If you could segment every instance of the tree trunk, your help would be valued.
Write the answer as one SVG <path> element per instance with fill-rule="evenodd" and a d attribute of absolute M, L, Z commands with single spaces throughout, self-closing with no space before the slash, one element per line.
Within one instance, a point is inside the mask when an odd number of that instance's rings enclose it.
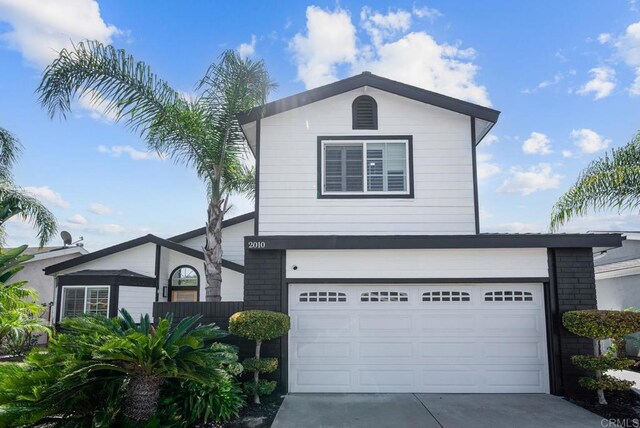
<path fill-rule="evenodd" d="M 597 391 L 597 395 L 599 404 L 603 405 L 607 405 L 608 404 L 606 400 L 604 395 L 604 391 L 602 389 L 598 389 Z M 594 340 L 594 354 L 597 356 L 601 355 L 600 354 L 600 341 L 598 340 Z M 598 370 L 595 370 L 595 376 L 598 381 L 602 378 L 602 371 Z"/>
<path fill-rule="evenodd" d="M 133 376 L 130 380 L 126 390 L 123 414 L 127 417 L 135 421 L 146 421 L 157 412 L 161 384 L 164 379 L 153 376 Z"/>
<path fill-rule="evenodd" d="M 223 204 L 223 200 L 210 200 L 207 211 L 208 217 L 206 228 L 206 241 L 204 249 L 204 260 L 206 283 L 206 301 L 211 302 L 217 302 L 221 301 L 222 272 L 222 224 L 224 213 Z"/>
<path fill-rule="evenodd" d="M 255 371 L 254 372 L 254 381 L 256 389 L 256 393 L 254 395 L 254 404 L 261 404 L 260 398 L 258 392 L 257 394 L 259 382 L 259 371 L 257 370 Z M 256 340 L 256 345 L 255 356 L 256 360 L 259 360 L 260 358 L 261 340 Z"/>

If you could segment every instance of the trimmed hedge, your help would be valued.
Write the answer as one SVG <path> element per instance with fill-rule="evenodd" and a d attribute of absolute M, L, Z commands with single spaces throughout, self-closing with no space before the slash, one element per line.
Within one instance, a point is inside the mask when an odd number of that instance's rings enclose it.
<path fill-rule="evenodd" d="M 258 310 L 250 310 L 235 313 L 231 316 L 229 322 L 229 333 L 251 340 L 270 340 L 281 336 L 287 333 L 290 328 L 290 321 L 289 316 L 283 313 L 277 312 Z"/>
<path fill-rule="evenodd" d="M 261 373 L 270 373 L 275 372 L 278 366 L 278 358 L 262 358 L 258 359 L 254 357 L 243 360 L 242 364 L 246 372 L 250 372 L 257 371 Z"/>
<path fill-rule="evenodd" d="M 575 355 L 570 358 L 574 365 L 581 368 L 594 371 L 598 370 L 602 371 L 611 370 L 623 370 L 633 365 L 635 361 L 631 359 L 622 359 L 614 357 L 602 355 L 603 356 L 579 355 Z"/>
<path fill-rule="evenodd" d="M 640 313 L 636 312 L 626 311 L 594 310 L 581 310 L 579 311 L 570 311 L 563 314 L 562 321 L 564 326 L 572 333 L 581 336 L 592 338 L 598 340 L 622 337 L 640 331 Z"/>
<path fill-rule="evenodd" d="M 634 381 L 622 380 L 606 374 L 599 378 L 591 377 L 583 377 L 578 380 L 579 384 L 586 389 L 593 390 L 616 391 L 622 391 L 630 389 L 634 385 Z"/>

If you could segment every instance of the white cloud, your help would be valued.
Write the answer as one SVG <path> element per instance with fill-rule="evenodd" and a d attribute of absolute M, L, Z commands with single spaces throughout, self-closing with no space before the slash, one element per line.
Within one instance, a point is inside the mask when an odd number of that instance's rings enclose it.
<path fill-rule="evenodd" d="M 640 95 L 640 21 L 630 25 L 626 28 L 625 33 L 617 38 L 613 44 L 615 48 L 617 56 L 629 66 L 634 69 L 636 77 L 631 85 L 628 89 L 630 94 L 634 96 Z"/>
<path fill-rule="evenodd" d="M 113 210 L 111 207 L 98 203 L 91 203 L 89 206 L 89 211 L 95 214 L 102 215 L 108 215 L 113 214 Z"/>
<path fill-rule="evenodd" d="M 535 192 L 559 187 L 562 176 L 553 172 L 551 165 L 547 163 L 541 163 L 531 167 L 527 170 L 517 167 L 511 168 L 511 176 L 504 181 L 498 191 L 502 193 L 519 193 L 523 195 L 528 195 Z"/>
<path fill-rule="evenodd" d="M 500 166 L 494 163 L 491 163 L 492 155 L 484 153 L 477 153 L 477 172 L 479 180 L 483 180 L 497 174 L 501 172 Z"/>
<path fill-rule="evenodd" d="M 525 154 L 537 154 L 544 155 L 551 154 L 552 152 L 549 138 L 545 134 L 538 132 L 532 132 L 530 136 L 523 142 L 522 149 Z"/>
<path fill-rule="evenodd" d="M 522 93 L 529 94 L 535 93 L 538 89 L 544 89 L 548 87 L 556 85 L 561 82 L 564 78 L 564 73 L 556 73 L 552 79 L 541 81 L 536 87 L 532 89 L 527 88 L 527 89 L 522 90 Z"/>
<path fill-rule="evenodd" d="M 607 33 L 602 33 L 598 35 L 597 39 L 599 43 L 604 44 L 608 43 L 611 39 L 612 38 L 611 34 Z"/>
<path fill-rule="evenodd" d="M 298 70 L 298 78 L 304 82 L 308 89 L 330 83 L 338 79 L 337 74 L 337 65 L 353 62 L 357 54 L 356 45 L 356 30 L 347 11 L 339 8 L 332 12 L 324 10 L 316 6 L 308 6 L 306 12 L 307 23 L 306 36 L 298 32 L 290 42 L 290 47 L 293 51 Z"/>
<path fill-rule="evenodd" d="M 438 10 L 434 8 L 430 8 L 425 6 L 423 7 L 414 7 L 412 11 L 415 16 L 419 18 L 425 18 L 433 22 L 436 18 L 443 16 L 443 14 Z"/>
<path fill-rule="evenodd" d="M 367 70 L 379 75 L 469 101 L 489 106 L 491 105 L 486 88 L 475 81 L 478 68 L 471 60 L 476 52 L 470 48 L 463 48 L 458 44 L 439 43 L 425 31 L 411 32 L 411 14 L 399 9 L 385 15 L 367 8 L 362 8 L 361 25 L 371 43 L 358 42 L 355 27 L 348 12 L 339 8 L 332 12 L 311 5 L 307 10 L 307 27 L 305 33 L 296 34 L 290 44 L 298 70 L 298 78 L 303 81 L 308 89 L 335 81 L 342 70 L 346 73 L 354 74 Z"/>
<path fill-rule="evenodd" d="M 568 150 L 562 150 L 562 156 L 565 158 L 570 158 L 574 155 L 572 151 Z"/>
<path fill-rule="evenodd" d="M 494 143 L 499 141 L 499 139 L 496 135 L 490 134 L 491 135 L 487 135 L 483 138 L 482 142 L 485 146 L 489 146 L 493 144 Z"/>
<path fill-rule="evenodd" d="M 237 50 L 241 58 L 247 58 L 253 56 L 255 52 L 256 40 L 256 36 L 252 34 L 250 43 L 244 43 L 240 44 Z"/>
<path fill-rule="evenodd" d="M 594 99 L 596 100 L 604 98 L 610 95 L 616 85 L 615 70 L 607 66 L 602 66 L 600 67 L 593 68 L 588 72 L 594 77 L 583 86 L 576 91 L 577 94 L 586 96 L 592 93 L 594 94 Z"/>
<path fill-rule="evenodd" d="M 29 194 L 35 197 L 46 205 L 49 204 L 61 208 L 66 209 L 70 207 L 70 203 L 64 200 L 60 194 L 54 191 L 47 186 L 43 186 L 41 187 L 25 187 L 24 190 Z"/>
<path fill-rule="evenodd" d="M 98 2 L 94 0 L 0 0 L 0 21 L 7 22 L 12 29 L 0 34 L 0 39 L 7 43 L 9 47 L 20 52 L 28 62 L 40 68 L 50 63 L 61 49 L 70 47 L 73 42 L 78 42 L 86 39 L 97 40 L 107 44 L 111 43 L 113 37 L 121 32 L 116 26 L 106 23 L 101 16 Z"/>
<path fill-rule="evenodd" d="M 83 225 L 87 223 L 87 219 L 81 215 L 80 214 L 76 214 L 66 219 L 71 223 L 81 225 Z"/>
<path fill-rule="evenodd" d="M 86 232 L 95 233 L 101 235 L 106 235 L 121 234 L 127 230 L 126 228 L 120 225 L 116 224 L 103 224 L 99 225 L 91 225 L 83 228 Z"/>
<path fill-rule="evenodd" d="M 167 158 L 155 152 L 145 151 L 138 150 L 130 146 L 114 146 L 108 147 L 103 145 L 99 145 L 97 149 L 101 153 L 108 154 L 114 157 L 119 157 L 123 154 L 127 155 L 133 160 L 163 160 Z"/>
<path fill-rule="evenodd" d="M 494 232 L 519 233 L 539 233 L 544 231 L 548 228 L 538 223 L 510 222 L 512 223 L 505 223 L 493 225 L 487 225 L 483 227 L 483 230 Z"/>
<path fill-rule="evenodd" d="M 375 46 L 378 47 L 385 41 L 399 33 L 403 33 L 408 31 L 411 25 L 411 13 L 401 9 L 394 12 L 390 12 L 385 15 L 375 11 L 368 7 L 364 7 L 360 15 L 362 23 L 362 27 L 366 30 Z"/>
<path fill-rule="evenodd" d="M 574 144 L 581 149 L 582 153 L 589 154 L 607 149 L 611 142 L 611 139 L 606 139 L 591 129 L 582 128 L 584 129 L 573 129 L 570 134 L 574 141 Z"/>

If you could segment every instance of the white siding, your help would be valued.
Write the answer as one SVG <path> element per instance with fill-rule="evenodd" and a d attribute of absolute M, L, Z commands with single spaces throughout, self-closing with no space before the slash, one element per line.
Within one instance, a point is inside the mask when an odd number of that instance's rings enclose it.
<path fill-rule="evenodd" d="M 156 245 L 152 243 L 148 243 L 126 250 L 88 262 L 82 264 L 66 270 L 58 272 L 57 275 L 63 275 L 71 272 L 75 272 L 90 269 L 94 270 L 127 269 L 136 273 L 152 277 L 155 277 L 155 253 Z"/>
<path fill-rule="evenodd" d="M 205 301 L 206 297 L 206 280 L 204 268 L 204 262 L 200 259 L 178 252 L 172 250 L 164 249 L 167 254 L 167 262 L 166 279 L 164 283 L 161 283 L 161 292 L 162 287 L 168 285 L 169 276 L 173 270 L 179 266 L 186 265 L 193 267 L 198 271 L 200 282 L 200 293 L 199 297 L 200 301 Z M 229 269 L 223 267 L 222 276 L 222 288 L 221 293 L 222 301 L 242 301 L 244 288 L 244 275 Z"/>
<path fill-rule="evenodd" d="M 252 219 L 244 222 L 223 228 L 222 247 L 223 245 L 223 258 L 244 266 L 244 236 L 254 236 L 254 220 Z M 197 250 L 202 250 L 205 244 L 205 234 L 180 242 L 180 244 Z"/>
<path fill-rule="evenodd" d="M 155 288 L 148 287 L 119 286 L 119 299 L 118 303 L 119 307 L 126 309 L 135 321 L 139 320 L 141 315 L 149 314 L 150 318 L 152 316 L 153 308 L 153 303 L 155 300 Z"/>
<path fill-rule="evenodd" d="M 287 278 L 500 278 L 523 277 L 548 277 L 547 251 L 544 247 L 533 249 L 447 249 L 383 250 L 288 250 L 286 256 L 286 264 Z"/>
<path fill-rule="evenodd" d="M 374 97 L 378 103 L 379 130 L 352 130 L 352 100 L 365 92 L 364 87 L 334 97 L 266 118 L 261 121 L 259 215 L 259 233 L 264 235 L 297 234 L 475 234 L 475 228 L 470 121 L 470 117 L 367 87 L 366 93 Z M 414 199 L 317 199 L 317 137 L 332 135 L 413 135 Z"/>

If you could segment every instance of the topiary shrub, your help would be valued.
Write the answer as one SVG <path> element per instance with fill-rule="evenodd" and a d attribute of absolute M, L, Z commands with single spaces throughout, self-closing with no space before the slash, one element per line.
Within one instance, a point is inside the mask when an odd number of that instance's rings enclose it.
<path fill-rule="evenodd" d="M 290 320 L 288 315 L 279 312 L 256 310 L 250 310 L 236 313 L 230 317 L 229 328 L 230 333 L 256 342 L 256 348 L 255 357 L 244 360 L 242 364 L 246 373 L 253 372 L 253 381 L 245 383 L 245 392 L 249 395 L 253 395 L 255 404 L 260 404 L 260 396 L 272 394 L 276 387 L 276 382 L 259 379 L 259 373 L 270 373 L 276 370 L 278 366 L 277 358 L 260 359 L 260 352 L 262 341 L 269 340 L 282 336 L 290 330 Z"/>
<path fill-rule="evenodd" d="M 597 341 L 611 338 L 614 344 L 619 344 L 624 336 L 640 331 L 640 313 L 625 311 L 597 310 L 579 310 L 564 313 L 562 319 L 563 325 L 572 333 L 580 336 L 592 338 Z M 601 355 L 598 342 L 594 342 L 595 355 L 576 355 L 571 358 L 573 363 L 578 367 L 596 372 L 594 377 L 583 377 L 579 379 L 579 384 L 586 389 L 597 391 L 599 404 L 607 404 L 603 391 L 624 390 L 629 389 L 634 383 L 622 380 L 603 374 L 606 370 L 622 370 L 634 364 L 633 360 L 618 357 L 616 352 L 611 352 Z"/>

